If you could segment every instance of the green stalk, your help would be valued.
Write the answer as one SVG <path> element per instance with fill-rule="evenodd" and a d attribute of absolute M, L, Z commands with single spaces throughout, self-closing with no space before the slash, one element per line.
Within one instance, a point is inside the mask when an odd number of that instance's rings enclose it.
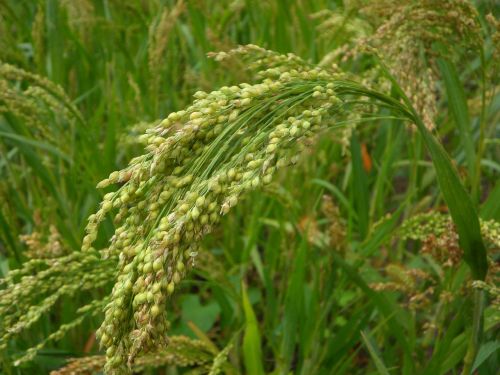
<path fill-rule="evenodd" d="M 483 329 L 483 316 L 485 300 L 485 295 L 484 290 L 480 289 L 475 289 L 473 295 L 473 306 L 474 304 L 472 327 L 471 337 L 470 337 L 466 355 L 464 359 L 464 365 L 461 375 L 470 375 L 474 361 L 478 352 L 480 345 L 481 338 Z"/>

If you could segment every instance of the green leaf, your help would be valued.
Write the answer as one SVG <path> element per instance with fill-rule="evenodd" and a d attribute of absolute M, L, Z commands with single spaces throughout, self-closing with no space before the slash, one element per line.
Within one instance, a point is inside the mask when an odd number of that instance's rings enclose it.
<path fill-rule="evenodd" d="M 336 264 L 343 270 L 347 277 L 363 291 L 368 298 L 370 298 L 381 314 L 387 321 L 387 328 L 396 339 L 404 352 L 407 358 L 411 358 L 412 354 L 412 348 L 407 338 L 404 333 L 405 329 L 402 323 L 404 319 L 401 313 L 403 312 L 399 306 L 387 298 L 384 294 L 377 292 L 370 288 L 367 283 L 360 274 L 357 269 L 343 260 L 341 256 L 334 252 L 330 253 L 334 259 Z"/>
<path fill-rule="evenodd" d="M 473 366 L 472 371 L 474 371 L 478 368 L 494 353 L 498 352 L 500 349 L 500 341 L 491 341 L 482 345 L 478 352 Z"/>
<path fill-rule="evenodd" d="M 485 220 L 489 220 L 494 219 L 492 220 L 500 221 L 500 179 L 490 193 L 488 198 L 483 204 L 480 210 L 480 214 L 481 218 Z"/>
<path fill-rule="evenodd" d="M 59 157 L 70 164 L 72 163 L 71 159 L 65 154 L 57 148 L 48 143 L 43 142 L 30 139 L 14 133 L 10 133 L 2 131 L 0 131 L 0 138 L 8 138 L 16 141 L 20 143 L 24 144 L 28 147 L 38 148 L 49 152 L 58 157 Z"/>
<path fill-rule="evenodd" d="M 441 192 L 448 207 L 459 236 L 459 243 L 464 255 L 463 255 L 465 262 L 469 265 L 472 274 L 475 279 L 484 280 L 488 267 L 486 255 L 486 250 L 481 236 L 480 227 L 478 216 L 472 201 L 461 181 L 456 170 L 453 165 L 451 160 L 443 147 L 425 126 L 420 118 L 412 106 L 411 102 L 395 80 L 387 70 L 387 68 L 382 67 L 393 84 L 395 90 L 401 97 L 410 111 L 410 112 L 402 110 L 416 125 L 423 138 L 425 144 L 430 154 L 435 169 L 438 182 Z M 388 101 L 382 95 L 378 95 L 379 100 Z"/>
<path fill-rule="evenodd" d="M 307 263 L 307 243 L 302 241 L 295 259 L 293 269 L 287 290 L 284 309 L 283 324 L 283 329 L 282 354 L 286 368 L 289 367 L 293 357 L 297 335 L 300 330 L 301 321 L 304 311 L 304 291 L 305 267 Z"/>
<path fill-rule="evenodd" d="M 364 241 L 360 246 L 363 256 L 366 257 L 370 256 L 379 249 L 382 244 L 392 235 L 399 222 L 401 215 L 406 207 L 408 203 L 408 199 L 401 203 L 396 211 L 388 216 L 384 217 L 372 230 L 370 234 Z"/>
<path fill-rule="evenodd" d="M 200 303 L 200 299 L 198 295 L 191 294 L 184 296 L 182 303 L 182 320 L 185 322 L 192 322 L 203 332 L 209 331 L 213 326 L 220 313 L 220 308 L 218 304 L 214 302 L 208 303 L 207 305 L 203 305 Z"/>
<path fill-rule="evenodd" d="M 384 363 L 383 359 L 381 358 L 380 351 L 374 341 L 371 337 L 368 332 L 361 331 L 361 335 L 364 343 L 368 350 L 370 355 L 372 358 L 378 371 L 382 375 L 390 375 L 388 370 Z"/>
<path fill-rule="evenodd" d="M 437 141 L 435 137 L 421 124 L 419 127 L 432 158 L 440 188 L 448 207 L 459 236 L 459 244 L 464 253 L 464 259 L 471 269 L 472 274 L 475 279 L 484 280 L 488 267 L 486 255 L 486 250 L 481 236 L 479 220 L 471 199 L 460 180 L 456 171 L 453 167 L 451 161 L 442 146 Z"/>
<path fill-rule="evenodd" d="M 355 210 L 352 207 L 348 200 L 339 188 L 327 181 L 317 178 L 311 180 L 311 183 L 316 184 L 324 188 L 334 195 L 337 199 L 338 203 L 348 211 L 350 215 L 357 219 L 357 215 Z"/>
<path fill-rule="evenodd" d="M 358 214 L 358 220 L 359 230 L 362 239 L 366 238 L 368 232 L 369 220 L 368 177 L 363 167 L 360 144 L 356 135 L 354 133 L 351 139 L 352 162 L 353 176 L 352 185 L 353 183 L 353 195 L 354 205 Z"/>
<path fill-rule="evenodd" d="M 453 304 L 453 310 L 457 312 L 452 318 L 441 336 L 436 338 L 434 342 L 434 348 L 431 359 L 428 362 L 425 368 L 422 372 L 422 374 L 439 374 L 443 373 L 443 366 L 453 350 L 454 339 L 460 334 L 465 320 L 465 309 L 463 304 Z"/>
<path fill-rule="evenodd" d="M 474 144 L 470 126 L 470 118 L 466 99 L 464 91 L 454 64 L 446 59 L 438 59 L 437 62 L 445 85 L 448 102 L 448 107 L 457 127 L 464 150 L 467 165 L 469 173 L 469 177 L 473 181 L 475 177 L 475 155 Z"/>
<path fill-rule="evenodd" d="M 243 307 L 245 316 L 245 325 L 243 343 L 243 347 L 244 365 L 248 374 L 263 375 L 264 371 L 262 365 L 262 356 L 260 335 L 256 317 L 249 300 L 245 285 L 242 284 Z"/>

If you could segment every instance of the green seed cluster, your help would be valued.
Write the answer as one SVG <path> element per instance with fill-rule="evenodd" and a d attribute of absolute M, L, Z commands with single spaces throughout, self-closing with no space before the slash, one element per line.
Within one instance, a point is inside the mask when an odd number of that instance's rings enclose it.
<path fill-rule="evenodd" d="M 224 368 L 224 367 L 228 365 L 228 357 L 229 353 L 233 347 L 233 340 L 231 340 L 228 345 L 216 355 L 210 368 L 208 375 L 217 375 L 223 372 Z"/>
<path fill-rule="evenodd" d="M 25 263 L 21 269 L 10 271 L 6 278 L 0 280 L 0 341 L 0 351 L 6 350 L 8 342 L 17 338 L 37 322 L 44 315 L 48 313 L 59 300 L 73 296 L 82 291 L 96 290 L 110 284 L 114 278 L 113 267 L 118 262 L 116 258 L 105 260 L 100 259 L 100 255 L 94 251 L 85 253 L 76 252 L 58 258 L 44 259 L 34 259 Z M 16 361 L 19 364 L 33 358 L 36 354 L 47 342 L 61 338 L 69 330 L 82 322 L 85 317 L 96 312 L 100 312 L 104 306 L 102 300 L 97 300 L 77 310 L 75 320 L 62 326 L 43 341 Z"/>
<path fill-rule="evenodd" d="M 428 211 L 430 212 L 415 215 L 404 222 L 399 232 L 402 239 L 408 239 L 424 241 L 431 236 L 439 237 L 444 235 L 453 225 L 452 220 L 449 214 L 443 213 L 436 211 Z M 494 220 L 484 220 L 480 219 L 480 223 L 481 233 L 487 245 L 492 248 L 500 248 L 500 223 Z"/>
<path fill-rule="evenodd" d="M 408 307 L 412 310 L 420 310 L 428 307 L 432 297 L 434 296 L 437 283 L 435 279 L 428 273 L 422 269 L 418 268 L 409 268 L 404 265 L 391 263 L 383 268 L 388 278 L 382 282 L 375 283 L 371 283 L 370 287 L 378 291 L 398 291 L 405 297 Z"/>
<path fill-rule="evenodd" d="M 254 73 L 257 79 L 276 78 L 284 73 L 289 73 L 292 75 L 296 72 L 301 72 L 310 71 L 314 66 L 308 63 L 293 53 L 281 54 L 277 52 L 265 49 L 256 45 L 248 44 L 226 52 L 212 52 L 207 55 L 217 61 L 234 60 L 245 66 L 245 71 Z"/>
<path fill-rule="evenodd" d="M 39 351 L 45 347 L 45 345 L 51 341 L 55 341 L 60 340 L 70 331 L 81 324 L 82 324 L 85 319 L 90 316 L 94 316 L 100 314 L 102 310 L 108 301 L 107 297 L 101 300 L 94 300 L 90 303 L 80 308 L 76 311 L 78 316 L 70 322 L 62 325 L 54 332 L 49 335 L 35 346 L 27 350 L 25 354 L 15 360 L 13 365 L 18 366 L 25 362 L 33 360 Z"/>
<path fill-rule="evenodd" d="M 133 367 L 133 372 L 142 372 L 148 369 L 169 365 L 183 367 L 189 367 L 202 373 L 207 373 L 210 364 L 216 362 L 219 355 L 214 358 L 214 354 L 205 342 L 188 338 L 184 336 L 172 336 L 170 339 L 170 345 L 166 348 L 138 357 Z M 102 355 L 71 359 L 66 366 L 56 371 L 51 372 L 51 375 L 96 374 L 101 373 L 106 361 L 106 357 Z"/>
<path fill-rule="evenodd" d="M 438 237 L 444 234 L 447 230 L 451 219 L 449 215 L 441 213 L 437 211 L 429 211 L 429 212 L 418 214 L 404 221 L 399 231 L 399 234 L 402 239 L 410 239 L 423 241 L 431 235 Z"/>
<path fill-rule="evenodd" d="M 70 133 L 67 129 L 63 132 L 63 128 L 72 125 L 76 122 L 83 123 L 82 116 L 78 110 L 67 96 L 62 88 L 45 78 L 0 61 L 0 114 L 8 113 L 20 119 L 27 125 L 26 129 L 33 135 L 50 141 L 64 148 L 68 143 L 61 142 L 61 138 Z M 24 83 L 28 84 L 27 88 L 23 89 Z M 58 124 L 56 126 L 47 124 Z"/>
<path fill-rule="evenodd" d="M 90 217 L 86 235 L 83 241 L 83 251 L 92 251 L 92 244 L 96 238 L 99 224 L 109 212 L 115 213 L 116 230 L 106 254 L 119 257 L 119 274 L 113 290 L 110 304 L 105 309 L 105 319 L 97 334 L 107 354 L 106 372 L 111 373 L 125 373 L 140 352 L 146 352 L 167 343 L 166 299 L 174 292 L 199 251 L 199 242 L 242 197 L 245 193 L 270 183 L 277 170 L 297 161 L 297 150 L 304 147 L 305 143 L 329 124 L 326 118 L 339 111 L 341 102 L 336 91 L 340 85 L 332 74 L 318 68 L 306 70 L 293 69 L 281 72 L 276 79 L 266 78 L 260 83 L 224 87 L 211 93 L 197 92 L 193 104 L 184 110 L 171 114 L 143 136 L 148 153 L 133 160 L 125 170 L 112 173 L 99 187 L 117 183 L 123 184 L 117 191 L 106 195 L 97 213 Z"/>
<path fill-rule="evenodd" d="M 192 339 L 184 336 L 173 336 L 169 338 L 171 344 L 166 348 L 138 357 L 134 365 L 134 371 L 142 371 L 151 368 L 168 365 L 173 365 L 181 367 L 189 367 L 198 369 L 202 373 L 207 373 L 207 369 L 214 360 L 215 353 L 213 353 L 211 348 L 204 341 Z"/>
<path fill-rule="evenodd" d="M 480 289 L 485 291 L 489 296 L 490 305 L 491 310 L 493 310 L 491 315 L 494 323 L 496 324 L 500 323 L 500 296 L 499 277 L 498 278 L 499 271 L 497 265 L 496 274 L 497 275 L 492 281 L 486 282 L 488 281 L 474 280 L 472 283 L 472 287 L 476 289 Z"/>
<path fill-rule="evenodd" d="M 343 46 L 326 55 L 321 64 L 343 61 L 351 57 L 357 58 L 371 48 L 375 48 L 380 56 L 388 66 L 428 128 L 433 129 L 437 113 L 439 72 L 437 68 L 437 57 L 458 60 L 464 50 L 479 52 L 483 44 L 480 18 L 476 9 L 472 2 L 465 0 L 442 0 L 437 2 L 433 0 L 407 1 L 378 0 L 348 4 L 340 11 L 322 11 L 312 15 L 322 21 L 318 29 L 319 38 L 334 38 L 336 42 L 343 42 Z M 367 77 L 374 83 L 373 77 Z"/>
<path fill-rule="evenodd" d="M 55 258 L 63 256 L 67 249 L 66 249 L 61 242 L 61 237 L 59 232 L 54 225 L 50 225 L 48 235 L 44 235 L 42 231 L 35 230 L 29 234 L 19 236 L 20 240 L 25 243 L 27 247 L 26 256 L 31 259 L 50 258 Z"/>

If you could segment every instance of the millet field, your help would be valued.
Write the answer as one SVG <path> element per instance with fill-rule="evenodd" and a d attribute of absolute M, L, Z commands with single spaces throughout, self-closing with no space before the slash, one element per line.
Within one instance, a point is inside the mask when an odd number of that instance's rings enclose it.
<path fill-rule="evenodd" d="M 189 375 L 499 375 L 500 359 L 500 2 L 485 0 L 0 0 L 0 374 L 5 375 Z"/>

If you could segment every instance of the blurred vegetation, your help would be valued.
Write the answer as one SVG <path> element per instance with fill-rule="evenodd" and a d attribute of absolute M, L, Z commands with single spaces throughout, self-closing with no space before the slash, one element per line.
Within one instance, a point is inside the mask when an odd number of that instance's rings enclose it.
<path fill-rule="evenodd" d="M 20 301 L 0 311 L 15 310 L 17 319 L 29 309 L 22 302 L 48 306 L 23 332 L 4 332 L 13 322 L 0 314 L 0 331 L 8 337 L 0 343 L 0 372 L 7 374 L 44 374 L 62 368 L 70 358 L 78 358 L 59 374 L 101 372 L 104 360 L 94 337 L 116 275 L 108 272 L 118 260 L 85 259 L 79 254 L 87 220 L 109 189 L 98 190 L 95 185 L 144 151 L 141 135 L 171 113 L 190 105 L 194 93 L 255 79 L 244 60 L 215 61 L 206 55 L 250 43 L 285 54 L 293 53 L 312 64 L 339 69 L 367 85 L 391 92 L 391 85 L 383 76 L 378 59 L 389 69 L 414 106 L 451 157 L 479 215 L 490 267 L 485 281 L 473 282 L 442 195 L 421 133 L 390 116 L 390 110 L 373 110 L 380 120 L 347 117 L 345 128 L 318 138 L 296 166 L 279 175 L 265 190 L 253 192 L 231 212 L 205 241 L 192 270 L 168 303 L 172 346 L 138 359 L 134 370 L 142 373 L 403 374 L 458 374 L 462 369 L 473 327 L 473 290 L 485 291 L 484 330 L 472 368 L 477 374 L 495 374 L 500 365 L 499 323 L 500 169 L 499 21 L 500 9 L 495 1 L 445 0 L 438 7 L 433 0 L 268 1 L 232 0 L 215 1 L 0 0 L 0 277 L 0 296 Z M 32 282 L 29 296 L 11 285 L 46 268 L 58 274 L 44 290 Z M 99 231 L 96 248 L 105 248 L 114 231 L 112 218 L 107 218 Z M 32 355 L 18 367 L 14 362 L 54 332 L 61 332 Z"/>

